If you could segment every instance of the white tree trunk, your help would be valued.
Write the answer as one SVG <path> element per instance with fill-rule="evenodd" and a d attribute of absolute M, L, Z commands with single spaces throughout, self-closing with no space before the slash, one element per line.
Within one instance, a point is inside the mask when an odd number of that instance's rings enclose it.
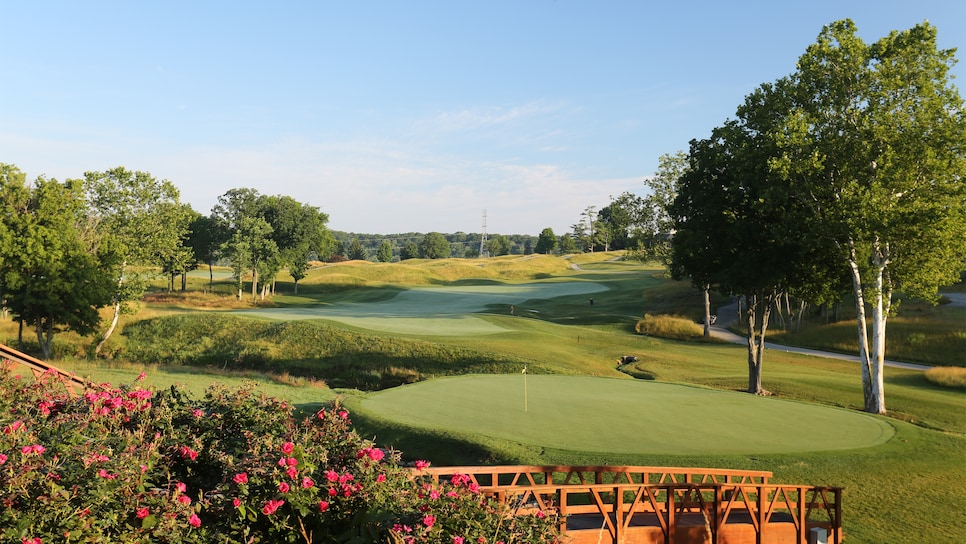
<path fill-rule="evenodd" d="M 94 351 L 95 355 L 99 355 L 102 349 L 116 328 L 121 311 L 121 303 L 119 300 L 115 302 L 114 307 L 113 316 L 109 327 L 96 346 Z"/>
<path fill-rule="evenodd" d="M 114 298 L 113 316 L 109 327 L 95 347 L 94 352 L 95 356 L 99 355 L 104 346 L 114 331 L 117 325 L 121 311 L 122 302 L 121 297 L 121 290 L 124 280 L 124 271 L 126 267 L 126 262 L 122 262 L 121 267 L 121 272 L 117 284 L 117 291 Z"/>
<path fill-rule="evenodd" d="M 857 253 L 854 242 L 850 240 L 849 267 L 852 275 L 858 333 L 860 363 L 862 367 L 862 378 L 864 401 L 864 410 L 871 413 L 882 414 L 886 413 L 884 395 L 883 368 L 885 344 L 885 327 L 887 314 L 883 302 L 883 273 L 885 261 L 879 258 L 875 259 L 874 279 L 873 288 L 871 352 L 866 306 L 866 300 Z"/>

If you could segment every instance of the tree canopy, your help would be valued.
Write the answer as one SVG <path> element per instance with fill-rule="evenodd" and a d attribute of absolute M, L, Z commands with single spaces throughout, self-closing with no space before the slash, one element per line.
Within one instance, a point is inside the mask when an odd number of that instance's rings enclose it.
<path fill-rule="evenodd" d="M 800 59 L 796 73 L 759 88 L 738 109 L 736 119 L 715 130 L 710 139 L 692 141 L 689 165 L 671 212 L 675 220 L 674 269 L 678 275 L 687 273 L 696 284 L 713 284 L 726 291 L 745 294 L 786 292 L 811 300 L 827 300 L 840 292 L 843 277 L 851 276 L 857 316 L 866 411 L 885 413 L 882 369 L 885 353 L 886 323 L 898 288 L 907 296 L 935 299 L 938 286 L 955 281 L 966 256 L 966 111 L 948 73 L 955 52 L 936 48 L 936 29 L 927 22 L 867 44 L 857 36 L 855 25 L 847 19 L 828 25 Z"/>
<path fill-rule="evenodd" d="M 186 237 L 190 217 L 179 201 L 179 191 L 170 181 L 156 179 L 149 172 L 130 171 L 122 166 L 100 172 L 86 172 L 84 183 L 91 218 L 96 224 L 99 237 L 109 243 L 120 258 L 115 265 L 102 267 L 103 273 L 113 278 L 115 287 L 112 301 L 114 310 L 111 322 L 95 349 L 98 354 L 115 329 L 121 312 L 133 310 L 132 305 L 144 295 L 149 272 L 142 267 L 162 266 L 162 257 L 175 254 Z"/>
<path fill-rule="evenodd" d="M 451 248 L 450 244 L 442 234 L 438 232 L 430 232 L 422 239 L 418 245 L 418 254 L 420 258 L 429 259 L 437 259 L 450 257 Z"/>
<path fill-rule="evenodd" d="M 82 184 L 75 179 L 63 183 L 41 177 L 28 187 L 25 175 L 12 165 L 0 164 L 0 199 L 4 211 L 0 217 L 0 294 L 5 308 L 9 308 L 21 326 L 20 343 L 24 324 L 32 325 L 44 358 L 51 358 L 54 333 L 70 329 L 83 335 L 96 331 L 101 321 L 98 309 L 110 303 L 114 282 L 112 277 L 102 273 L 101 267 L 113 264 L 117 256 L 110 243 L 102 244 L 85 234 L 86 218 Z"/>

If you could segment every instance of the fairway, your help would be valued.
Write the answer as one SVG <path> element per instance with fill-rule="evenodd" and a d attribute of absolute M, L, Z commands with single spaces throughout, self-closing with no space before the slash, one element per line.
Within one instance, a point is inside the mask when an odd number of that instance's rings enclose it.
<path fill-rule="evenodd" d="M 747 394 L 654 382 L 575 376 L 510 374 L 445 378 L 403 386 L 375 394 L 361 402 L 361 410 L 400 424 L 468 436 L 483 436 L 541 447 L 588 452 L 678 454 L 759 454 L 835 450 L 871 447 L 888 441 L 896 430 L 883 419 L 863 413 Z"/>
<path fill-rule="evenodd" d="M 302 307 L 241 310 L 233 313 L 274 320 L 287 321 L 302 319 L 327 319 L 370 330 L 394 333 L 445 336 L 467 336 L 500 333 L 505 329 L 472 315 L 495 305 L 504 308 L 501 313 L 509 313 L 510 305 L 517 305 L 515 312 L 526 312 L 527 308 L 518 306 L 528 300 L 543 299 L 574 295 L 587 295 L 606 290 L 606 286 L 599 283 L 571 281 L 521 284 L 437 287 L 418 287 L 401 292 L 391 299 L 377 302 L 323 304 Z"/>

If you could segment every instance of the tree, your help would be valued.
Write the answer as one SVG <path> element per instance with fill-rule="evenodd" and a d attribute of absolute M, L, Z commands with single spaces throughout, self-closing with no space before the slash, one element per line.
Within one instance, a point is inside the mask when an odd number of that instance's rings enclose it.
<path fill-rule="evenodd" d="M 854 22 L 845 19 L 826 26 L 798 62 L 798 71 L 792 76 L 795 93 L 780 130 L 774 134 L 781 153 L 773 162 L 773 168 L 788 182 L 797 201 L 808 207 L 803 222 L 812 234 L 830 239 L 851 277 L 856 310 L 865 410 L 874 413 L 886 412 L 882 366 L 886 351 L 886 327 L 897 289 L 906 295 L 935 300 L 938 286 L 954 282 L 964 266 L 966 227 L 963 178 L 966 173 L 966 110 L 948 71 L 955 62 L 954 50 L 937 50 L 935 27 L 926 22 L 904 31 L 894 32 L 870 45 L 859 39 Z"/>
<path fill-rule="evenodd" d="M 491 256 L 509 255 L 511 247 L 511 242 L 505 235 L 495 234 L 488 238 L 487 245 L 487 250 Z"/>
<path fill-rule="evenodd" d="M 294 292 L 298 292 L 298 282 L 305 277 L 308 269 L 308 260 L 312 254 L 321 259 L 327 258 L 334 244 L 334 239 L 326 227 L 328 216 L 316 207 L 300 203 L 287 195 L 265 196 L 250 188 L 236 188 L 228 191 L 219 198 L 219 204 L 212 209 L 212 217 L 222 225 L 228 235 L 223 245 L 227 252 L 244 259 L 257 258 L 257 261 L 250 261 L 244 268 L 252 271 L 253 279 L 260 278 L 263 283 L 262 298 L 268 291 L 269 285 L 274 285 L 274 278 L 282 267 L 287 266 L 294 281 Z M 273 244 L 257 243 L 254 239 L 243 242 L 250 234 L 255 225 L 247 219 L 262 219 L 269 229 L 265 233 Z M 262 255 L 248 255 L 252 250 L 262 251 Z M 242 278 L 237 278 L 240 299 Z M 249 231 L 239 235 L 243 225 Z M 257 292 L 257 282 L 253 287 L 253 297 Z M 254 230 L 264 230 L 261 225 Z"/>
<path fill-rule="evenodd" d="M 392 261 L 393 255 L 392 243 L 387 240 L 383 240 L 380 244 L 377 254 L 377 261 L 384 263 L 388 263 Z"/>
<path fill-rule="evenodd" d="M 635 234 L 639 229 L 637 222 L 643 203 L 642 199 L 631 193 L 626 192 L 611 200 L 611 203 L 599 210 L 598 217 L 598 228 L 607 234 L 606 243 L 607 249 L 620 250 L 633 248 Z"/>
<path fill-rule="evenodd" d="M 21 344 L 24 322 L 33 326 L 44 358 L 51 358 L 53 337 L 56 332 L 70 329 L 84 336 L 96 331 L 101 320 L 98 309 L 110 303 L 114 279 L 100 272 L 102 267 L 111 267 L 116 257 L 109 244 L 88 244 L 82 228 L 86 222 L 82 182 L 72 179 L 62 184 L 52 179 L 38 178 L 31 189 L 24 184 L 25 177 L 16 167 L 0 164 L 0 196 L 5 212 L 0 217 L 0 283 L 5 301 L 20 324 L 19 340 Z"/>
<path fill-rule="evenodd" d="M 121 166 L 104 172 L 86 172 L 84 182 L 92 219 L 96 222 L 99 236 L 110 244 L 120 257 L 118 264 L 102 269 L 114 280 L 113 318 L 93 352 L 98 355 L 115 329 L 122 312 L 133 311 L 133 304 L 144 295 L 151 267 L 160 266 L 159 257 L 175 253 L 185 236 L 188 227 L 187 220 L 180 203 L 178 189 L 168 180 L 159 181 L 146 172 L 132 172 Z"/>
<path fill-rule="evenodd" d="M 794 290 L 803 294 L 813 294 L 803 271 L 828 263 L 820 257 L 830 251 L 822 237 L 803 236 L 795 220 L 805 214 L 789 198 L 788 185 L 770 168 L 777 151 L 770 133 L 782 122 L 790 88 L 788 80 L 781 80 L 773 84 L 765 84 L 748 96 L 737 112 L 737 118 L 714 130 L 710 139 L 690 142 L 689 165 L 678 180 L 677 196 L 668 209 L 676 232 L 672 242 L 672 273 L 677 277 L 689 276 L 696 287 L 705 291 L 707 328 L 709 309 L 707 293 L 712 286 L 726 293 L 741 294 L 745 300 L 745 318 L 748 336 L 748 392 L 767 395 L 761 381 L 765 339 L 772 307 L 782 294 Z M 832 271 L 821 271 L 822 278 Z"/>
<path fill-rule="evenodd" d="M 368 255 L 366 249 L 361 243 L 358 238 L 353 238 L 348 245 L 346 255 L 349 260 L 368 260 Z"/>
<path fill-rule="evenodd" d="M 583 242 L 583 247 L 585 251 L 593 252 L 596 239 L 595 234 L 596 210 L 596 206 L 589 206 L 581 213 L 582 221 L 575 226 L 574 231 L 579 246 Z"/>
<path fill-rule="evenodd" d="M 194 262 L 207 264 L 209 271 L 209 290 L 213 290 L 213 267 L 220 254 L 221 247 L 228 239 L 229 235 L 227 225 L 213 216 L 206 216 L 199 214 L 189 223 L 187 245 L 191 248 Z"/>
<path fill-rule="evenodd" d="M 189 204 L 181 204 L 180 209 L 182 216 L 174 218 L 175 221 L 189 225 L 182 234 L 182 238 L 177 246 L 169 249 L 158 256 L 158 261 L 161 267 L 162 273 L 168 277 L 168 292 L 175 291 L 175 277 L 181 274 L 181 288 L 183 292 L 186 288 L 186 273 L 195 267 L 194 251 L 190 244 L 190 231 L 191 225 L 199 214 L 193 210 Z"/>
<path fill-rule="evenodd" d="M 558 245 L 561 254 L 570 254 L 579 251 L 579 247 L 578 246 L 574 235 L 567 234 L 560 236 Z"/>
<path fill-rule="evenodd" d="M 272 228 L 265 219 L 255 216 L 241 217 L 241 221 L 229 240 L 222 248 L 222 252 L 231 260 L 234 274 L 237 283 L 238 299 L 242 299 L 242 279 L 247 272 L 251 272 L 252 280 L 252 299 L 253 303 L 257 301 L 259 274 L 266 272 L 266 262 L 278 258 L 278 248 L 275 242 L 271 237 Z"/>
<path fill-rule="evenodd" d="M 403 247 L 400 252 L 400 260 L 406 260 L 410 259 L 419 258 L 419 246 L 413 241 L 407 241 Z"/>
<path fill-rule="evenodd" d="M 257 196 L 255 201 L 257 213 L 266 220 L 272 228 L 272 238 L 275 242 L 279 253 L 277 270 L 286 265 L 294 281 L 294 290 L 297 294 L 299 280 L 304 278 L 307 272 L 310 255 L 314 254 L 319 258 L 326 258 L 330 253 L 335 243 L 332 235 L 326 227 L 328 216 L 316 207 L 301 203 L 288 196 Z M 271 276 L 263 276 L 267 280 L 275 277 Z"/>
<path fill-rule="evenodd" d="M 419 244 L 418 251 L 420 258 L 429 259 L 449 258 L 450 254 L 450 244 L 442 234 L 438 232 L 430 232 L 423 238 Z"/>
<path fill-rule="evenodd" d="M 552 254 L 558 245 L 557 238 L 552 229 L 548 227 L 542 230 L 539 236 L 535 249 L 535 253 L 546 254 Z"/>
<path fill-rule="evenodd" d="M 664 154 L 659 157 L 659 166 L 654 175 L 646 179 L 644 183 L 650 192 L 643 200 L 644 210 L 640 217 L 641 227 L 640 246 L 644 257 L 648 259 L 656 259 L 666 263 L 670 262 L 670 234 L 673 230 L 673 221 L 668 210 L 676 197 L 681 178 L 689 168 L 688 157 L 682 150 L 672 154 Z"/>

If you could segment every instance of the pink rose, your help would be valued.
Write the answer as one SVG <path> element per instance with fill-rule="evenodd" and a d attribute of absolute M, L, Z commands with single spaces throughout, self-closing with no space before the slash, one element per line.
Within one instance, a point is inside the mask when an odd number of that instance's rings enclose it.
<path fill-rule="evenodd" d="M 243 473 L 238 473 L 233 477 L 233 481 L 238 484 L 244 484 L 248 483 L 248 477 L 246 472 L 241 472 Z"/>
<path fill-rule="evenodd" d="M 192 514 L 188 520 L 190 525 L 196 528 L 200 527 L 201 523 L 201 521 L 197 514 Z"/>
<path fill-rule="evenodd" d="M 294 450 L 294 444 L 291 442 L 285 442 L 282 446 L 282 452 L 286 454 L 287 455 L 291 455 Z"/>
<path fill-rule="evenodd" d="M 271 515 L 275 513 L 280 506 L 284 505 L 285 501 L 283 500 L 269 500 L 263 507 L 262 512 L 266 515 Z"/>

